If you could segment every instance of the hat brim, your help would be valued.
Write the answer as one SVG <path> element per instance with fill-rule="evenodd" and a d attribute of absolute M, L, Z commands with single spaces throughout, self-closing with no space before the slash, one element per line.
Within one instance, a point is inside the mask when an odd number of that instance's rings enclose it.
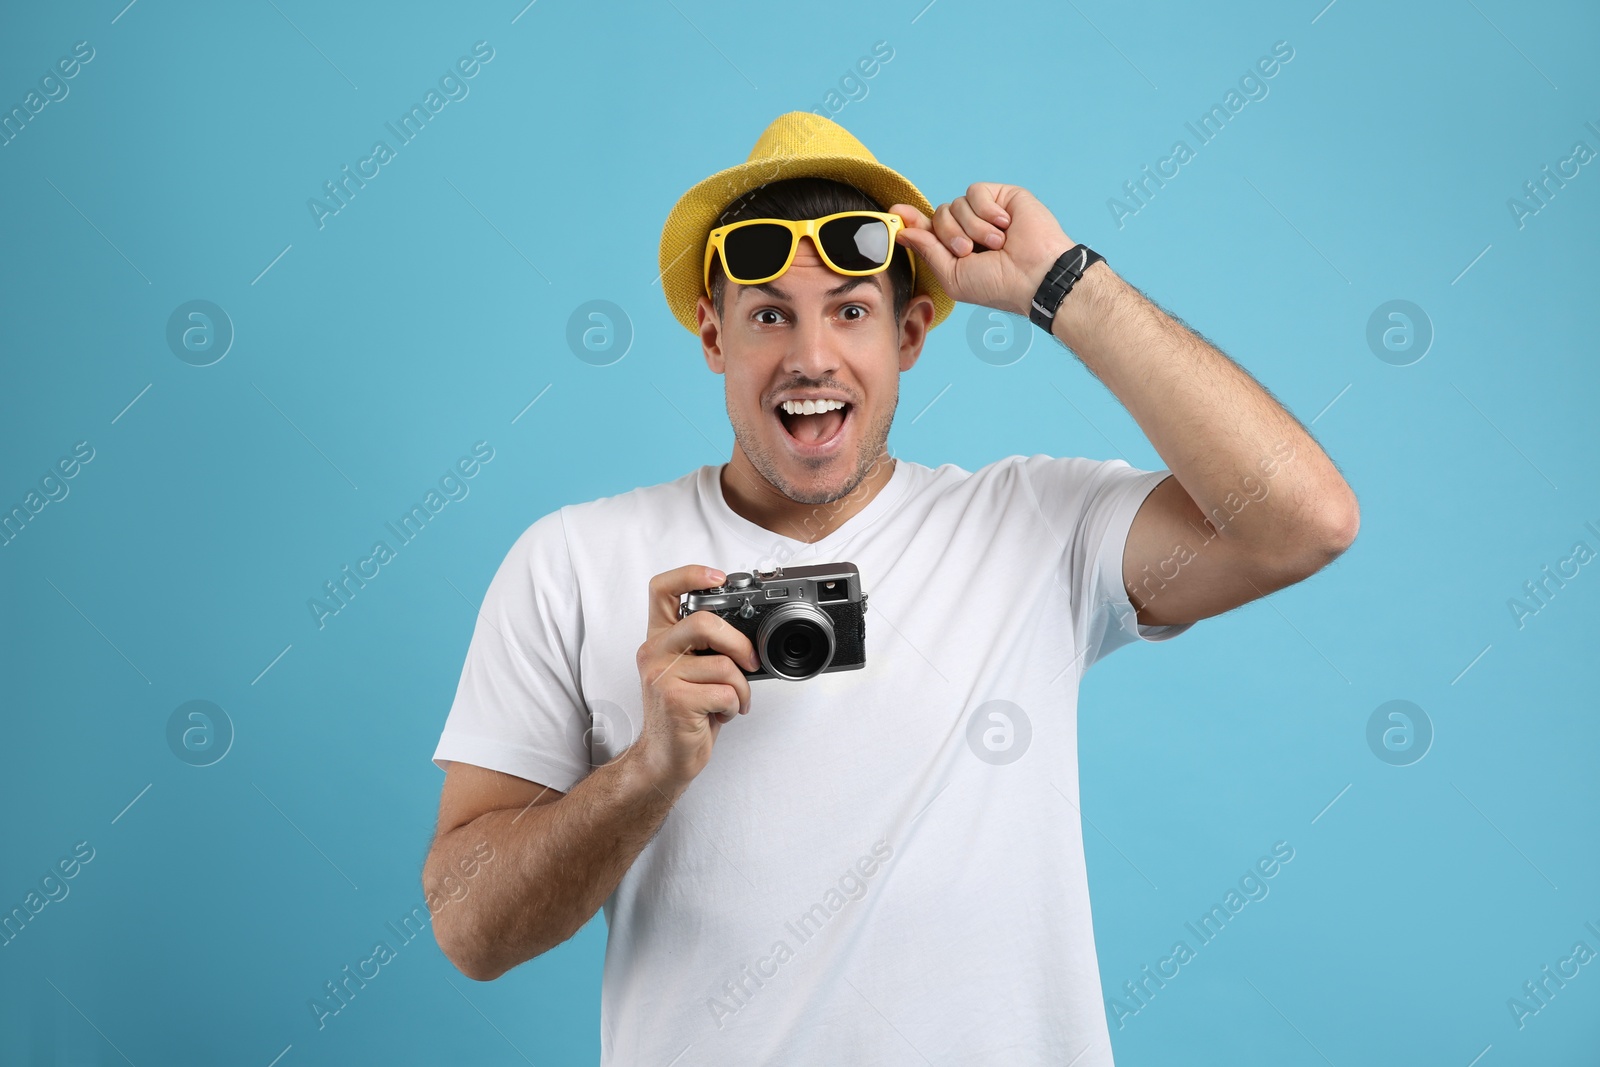
<path fill-rule="evenodd" d="M 724 169 L 700 181 L 681 196 L 669 214 L 663 230 L 659 253 L 662 287 L 672 313 L 687 330 L 698 335 L 695 310 L 699 296 L 704 295 L 703 256 L 706 241 L 719 216 L 739 197 L 765 184 L 790 178 L 821 177 L 855 186 L 887 210 L 895 203 L 910 204 L 930 218 L 935 209 L 917 187 L 890 167 L 854 156 L 819 155 L 789 158 L 773 158 L 749 161 Z M 943 321 L 955 307 L 922 257 L 907 246 L 900 246 L 913 256 L 916 266 L 914 293 L 927 294 L 935 305 L 930 329 Z"/>

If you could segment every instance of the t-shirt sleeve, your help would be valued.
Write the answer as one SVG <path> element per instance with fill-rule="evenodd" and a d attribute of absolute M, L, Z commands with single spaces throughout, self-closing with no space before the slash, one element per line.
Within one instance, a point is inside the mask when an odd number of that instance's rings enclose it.
<path fill-rule="evenodd" d="M 1160 642 L 1188 630 L 1194 623 L 1148 626 L 1139 623 L 1123 579 L 1123 554 L 1134 517 L 1149 493 L 1172 473 L 1168 470 L 1148 471 L 1133 467 L 1121 459 L 1098 461 L 1086 458 L 1033 455 L 1023 461 L 1022 470 L 1061 554 L 1058 576 L 1069 592 L 1080 672 L 1118 648 L 1136 641 Z"/>
<path fill-rule="evenodd" d="M 589 720 L 579 681 L 582 615 L 559 509 L 534 522 L 515 542 L 491 581 L 479 611 L 456 692 L 432 760 L 442 768 L 456 760 L 514 775 L 565 792 L 590 771 L 586 750 Z"/>

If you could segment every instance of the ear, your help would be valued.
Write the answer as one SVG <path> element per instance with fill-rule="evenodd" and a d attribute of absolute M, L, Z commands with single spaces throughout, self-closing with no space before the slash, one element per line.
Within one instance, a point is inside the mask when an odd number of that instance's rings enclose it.
<path fill-rule="evenodd" d="M 708 367 L 714 374 L 723 374 L 725 370 L 724 356 L 720 344 L 720 322 L 710 298 L 702 294 L 697 300 L 696 315 L 700 338 L 702 342 L 703 352 Z"/>
<path fill-rule="evenodd" d="M 931 298 L 925 292 L 914 295 L 908 303 L 901 319 L 899 365 L 900 372 L 909 371 L 919 359 L 936 310 Z"/>

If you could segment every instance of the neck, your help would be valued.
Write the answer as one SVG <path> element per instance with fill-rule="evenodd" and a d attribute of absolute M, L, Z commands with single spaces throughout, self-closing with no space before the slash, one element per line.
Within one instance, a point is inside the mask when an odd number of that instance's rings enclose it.
<path fill-rule="evenodd" d="M 736 447 L 732 460 L 722 467 L 720 477 L 721 490 L 729 508 L 742 517 L 775 533 L 809 543 L 815 542 L 837 530 L 867 506 L 891 478 L 896 460 L 885 451 L 855 486 L 842 496 L 829 502 L 813 504 L 793 500 L 778 490 L 752 465 L 742 450 Z"/>

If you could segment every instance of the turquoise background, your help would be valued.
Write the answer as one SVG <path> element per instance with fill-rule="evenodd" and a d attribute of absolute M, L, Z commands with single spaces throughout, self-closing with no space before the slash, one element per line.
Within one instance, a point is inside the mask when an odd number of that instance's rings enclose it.
<path fill-rule="evenodd" d="M 95 2 L 5 7 L 0 20 L 0 108 L 12 109 L 79 40 L 95 55 L 0 153 L 0 508 L 11 509 L 81 440 L 95 455 L 0 553 L 5 608 L 0 912 L 14 908 L 82 840 L 95 855 L 0 953 L 0 1063 L 586 1063 L 597 1059 L 603 922 L 489 985 L 464 979 L 423 935 L 320 1031 L 307 1002 L 416 905 L 442 774 L 431 762 L 484 588 L 517 534 L 544 512 L 727 460 L 733 446 L 720 387 L 654 284 L 661 222 L 688 185 L 744 158 L 761 129 L 782 111 L 824 109 L 940 204 L 980 179 L 1025 185 L 1116 270 L 1244 365 L 1313 431 L 1360 496 L 1363 527 L 1352 550 L 1317 577 L 1156 645 L 1123 650 L 1087 676 L 1081 707 L 1083 797 L 1100 966 L 1108 999 L 1152 964 L 1277 841 L 1296 851 L 1258 900 L 1112 1035 L 1118 1064 L 1592 1064 L 1600 1047 L 1600 964 L 1590 963 L 1519 1029 L 1506 1003 L 1581 940 L 1600 951 L 1600 799 L 1600 565 L 1584 566 L 1520 629 L 1507 602 L 1583 542 L 1600 551 L 1594 308 L 1600 162 L 1590 162 L 1520 227 L 1507 203 L 1581 141 L 1600 151 L 1600 9 L 1581 3 L 1110 4 L 824 3 L 798 10 L 690 0 L 624 5 Z M 1119 403 L 1068 352 L 1036 331 L 1022 358 L 970 348 L 962 304 L 903 380 L 895 453 L 934 466 L 1044 451 L 1165 466 Z M 321 630 L 305 605 L 480 440 L 495 450 L 468 488 Z M 417 138 L 319 229 L 306 205 L 479 40 L 495 54 Z M 168 318 L 193 299 L 222 307 L 236 335 L 224 358 L 196 367 L 168 347 Z M 1367 721 L 1388 700 L 1415 702 L 1433 729 L 1423 758 L 1397 767 L 1368 747 Z M 196 768 L 167 741 L 174 710 L 195 699 L 220 706 L 235 735 L 221 760 Z M 1295 53 L 1209 145 L 1186 130 L 1281 40 Z M 1181 137 L 1196 156 L 1120 227 L 1106 203 Z M 1367 324 L 1392 299 L 1417 304 L 1432 344 L 1378 357 Z M 569 348 L 568 319 L 593 299 L 620 308 L 610 352 Z M 849 98 L 841 81 L 878 40 L 895 54 Z"/>

